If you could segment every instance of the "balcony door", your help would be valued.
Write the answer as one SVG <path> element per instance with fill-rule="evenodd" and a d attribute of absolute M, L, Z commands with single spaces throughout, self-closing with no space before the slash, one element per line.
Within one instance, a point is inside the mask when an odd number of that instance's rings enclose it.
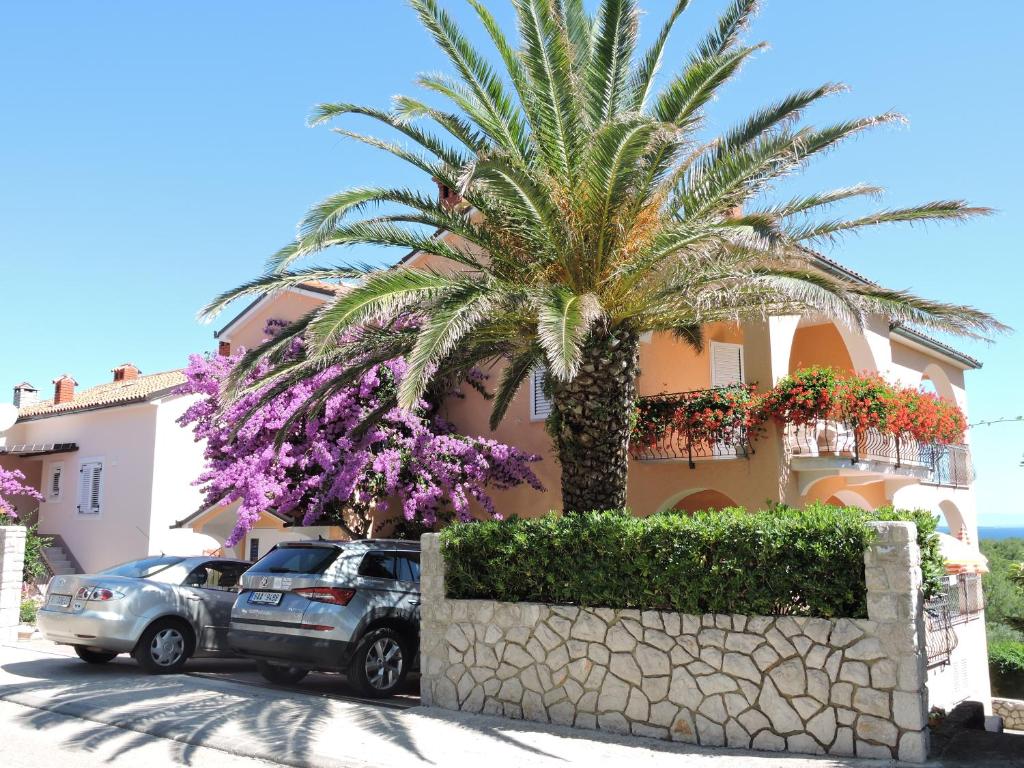
<path fill-rule="evenodd" d="M 710 346 L 711 368 L 711 388 L 732 386 L 744 383 L 743 346 L 738 344 L 711 341 Z M 739 454 L 739 447 L 720 442 L 711 446 L 711 453 L 714 458 L 732 458 Z"/>

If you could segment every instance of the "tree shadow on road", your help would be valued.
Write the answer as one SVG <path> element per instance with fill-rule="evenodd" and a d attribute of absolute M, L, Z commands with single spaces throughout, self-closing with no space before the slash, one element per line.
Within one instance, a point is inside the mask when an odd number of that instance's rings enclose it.
<path fill-rule="evenodd" d="M 429 762 L 400 718 L 398 711 L 372 705 L 342 704 L 296 692 L 269 688 L 246 687 L 204 676 L 204 683 L 187 676 L 149 676 L 128 662 L 91 666 L 65 657 L 8 663 L 0 667 L 6 673 L 23 679 L 0 686 L 0 699 L 30 707 L 21 718 L 25 725 L 42 730 L 58 722 L 57 713 L 98 723 L 96 727 L 75 738 L 75 745 L 92 750 L 108 743 L 110 725 L 141 734 L 124 742 L 120 751 L 126 754 L 146 742 L 142 734 L 170 739 L 177 744 L 176 760 L 190 766 L 198 746 L 211 747 L 242 755 L 272 759 L 286 765 L 306 766 L 314 752 L 330 754 L 330 741 L 338 741 L 340 758 L 346 735 L 337 725 L 363 730 L 398 746 L 423 762 Z M 333 706 L 352 707 L 341 717 L 334 717 Z"/>

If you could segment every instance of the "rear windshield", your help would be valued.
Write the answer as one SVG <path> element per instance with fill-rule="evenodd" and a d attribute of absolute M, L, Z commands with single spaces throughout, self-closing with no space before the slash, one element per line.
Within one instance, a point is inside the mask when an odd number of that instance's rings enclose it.
<path fill-rule="evenodd" d="M 248 573 L 303 574 L 322 574 L 339 555 L 339 550 L 334 547 L 280 547 L 271 551 L 261 559 L 250 569 Z"/>
<path fill-rule="evenodd" d="M 124 577 L 139 578 L 148 578 L 182 562 L 185 558 L 166 556 L 156 556 L 128 562 L 99 572 L 100 574 Z"/>

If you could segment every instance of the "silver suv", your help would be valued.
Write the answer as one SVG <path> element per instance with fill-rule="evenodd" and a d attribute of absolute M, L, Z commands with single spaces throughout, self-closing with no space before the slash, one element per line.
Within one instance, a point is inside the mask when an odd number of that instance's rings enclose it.
<path fill-rule="evenodd" d="M 236 654 L 256 659 L 262 676 L 274 683 L 295 683 L 312 670 L 345 672 L 351 685 L 367 697 L 389 697 L 400 688 L 417 655 L 419 634 L 419 542 L 392 540 L 366 540 L 353 542 L 309 541 L 280 543 L 241 577 L 241 590 L 233 606 L 228 633 L 228 645 Z"/>

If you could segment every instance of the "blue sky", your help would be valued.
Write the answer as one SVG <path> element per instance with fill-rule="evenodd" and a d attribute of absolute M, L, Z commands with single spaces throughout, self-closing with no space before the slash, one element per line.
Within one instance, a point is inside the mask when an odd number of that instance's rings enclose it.
<path fill-rule="evenodd" d="M 0 279 L 5 330 L 0 358 L 0 393 L 25 378 L 47 393 L 52 379 L 67 370 L 85 387 L 107 380 L 110 367 L 130 359 L 148 373 L 180 366 L 189 352 L 212 348 L 212 328 L 195 322 L 195 311 L 212 295 L 258 273 L 266 256 L 290 239 L 305 208 L 333 191 L 368 182 L 399 182 L 429 188 L 430 183 L 366 148 L 342 141 L 325 128 L 307 129 L 304 120 L 316 102 L 347 100 L 385 107 L 393 94 L 412 92 L 416 73 L 448 69 L 402 0 L 311 2 L 154 2 L 4 3 L 0 13 Z M 1024 24 L 1023 4 L 894 3 L 888 0 L 830 4 L 812 0 L 769 0 L 748 36 L 772 45 L 744 70 L 712 110 L 708 130 L 722 129 L 754 108 L 797 88 L 842 80 L 854 89 L 808 115 L 815 122 L 898 109 L 911 119 L 908 127 L 879 130 L 838 150 L 783 192 L 864 181 L 887 186 L 886 206 L 957 196 L 1000 209 L 997 216 L 965 225 L 881 230 L 842 242 L 830 255 L 892 287 L 910 288 L 928 297 L 978 305 L 1024 332 L 1024 270 L 1016 228 L 1024 213 L 1019 135 L 1024 116 L 1017 80 L 1024 67 L 1019 31 Z M 981 524 L 1023 524 L 1024 423 L 976 429 L 973 434 Z M 971 421 L 1024 414 L 1020 333 L 988 344 L 959 341 L 957 346 L 984 360 L 985 369 L 968 374 Z M 667 65 L 680 61 L 725 2 L 694 0 L 668 50 Z M 646 0 L 648 39 L 669 3 Z M 462 0 L 446 1 L 483 44 Z M 350 256 L 385 264 L 397 255 L 366 250 Z M 511 18 L 505 0 L 490 1 L 499 18 Z"/>

